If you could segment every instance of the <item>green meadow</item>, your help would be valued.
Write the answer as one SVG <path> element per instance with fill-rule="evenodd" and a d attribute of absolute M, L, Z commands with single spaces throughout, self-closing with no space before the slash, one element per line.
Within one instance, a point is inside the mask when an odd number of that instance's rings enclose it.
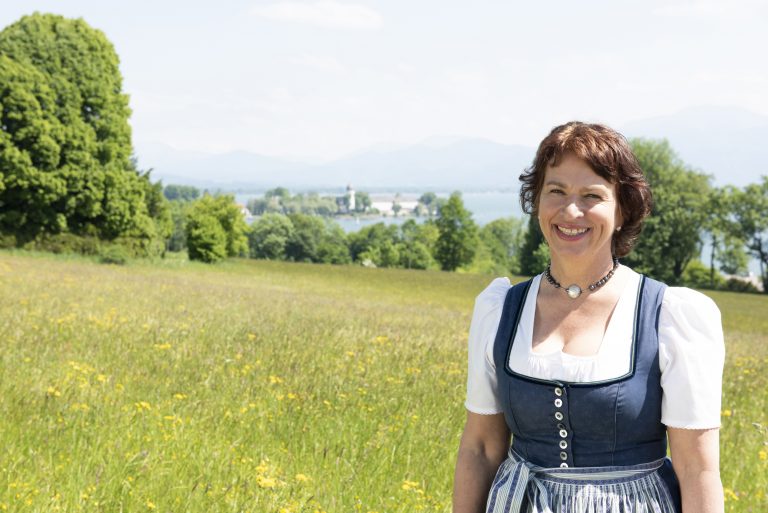
<path fill-rule="evenodd" d="M 435 272 L 236 260 L 211 266 L 175 259 L 110 267 L 82 258 L 0 251 L 0 512 L 209 512 L 328 513 L 449 512 L 455 455 L 464 419 L 466 341 L 474 297 L 490 282 L 490 276 Z M 726 333 L 727 355 L 724 390 L 721 467 L 728 512 L 768 511 L 768 296 L 710 293 L 721 309 Z"/>

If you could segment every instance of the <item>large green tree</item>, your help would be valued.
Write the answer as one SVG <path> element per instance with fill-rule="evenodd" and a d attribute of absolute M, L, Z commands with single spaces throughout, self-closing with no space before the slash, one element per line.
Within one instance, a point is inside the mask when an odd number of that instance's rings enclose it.
<path fill-rule="evenodd" d="M 763 176 L 761 182 L 756 184 L 750 184 L 741 191 L 737 192 L 734 202 L 734 215 L 739 227 L 740 232 L 747 245 L 747 249 L 760 263 L 761 278 L 764 292 L 768 293 L 768 176 Z"/>
<path fill-rule="evenodd" d="M 634 139 L 631 144 L 653 192 L 653 207 L 651 215 L 646 219 L 644 227 L 634 250 L 626 258 L 626 262 L 637 270 L 672 285 L 681 283 L 683 271 L 689 262 L 698 257 L 701 249 L 702 231 L 707 219 L 706 207 L 710 194 L 710 177 L 691 169 L 680 160 L 666 140 L 656 140 Z"/>
<path fill-rule="evenodd" d="M 157 225 L 150 211 L 156 198 L 149 180 L 139 172 L 131 158 L 132 153 L 128 98 L 122 91 L 122 81 L 117 54 L 103 33 L 92 28 L 83 20 L 73 20 L 50 14 L 32 14 L 0 31 L 0 207 L 0 231 L 14 236 L 20 244 L 42 235 L 69 232 L 81 235 L 94 235 L 106 239 L 129 238 L 147 241 L 162 236 L 163 228 Z"/>
<path fill-rule="evenodd" d="M 465 208 L 459 192 L 453 192 L 445 203 L 440 206 L 438 217 L 435 223 L 438 229 L 439 233 L 435 248 L 435 258 L 443 270 L 452 271 L 471 262 L 475 253 L 477 242 L 477 227 L 472 218 L 471 213 Z"/>

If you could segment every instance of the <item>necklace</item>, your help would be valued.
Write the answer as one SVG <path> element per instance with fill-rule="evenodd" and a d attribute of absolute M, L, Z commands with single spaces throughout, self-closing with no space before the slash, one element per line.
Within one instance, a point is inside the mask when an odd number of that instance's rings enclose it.
<path fill-rule="evenodd" d="M 589 291 L 592 292 L 606 284 L 612 277 L 619 264 L 618 260 L 615 256 L 613 259 L 613 266 L 606 275 L 588 286 Z M 563 289 L 571 299 L 576 299 L 582 294 L 582 290 L 577 284 L 571 284 L 571 285 Z M 551 263 L 549 263 L 544 274 L 547 281 L 557 289 L 563 288 L 559 282 L 553 278 L 550 271 Z"/>

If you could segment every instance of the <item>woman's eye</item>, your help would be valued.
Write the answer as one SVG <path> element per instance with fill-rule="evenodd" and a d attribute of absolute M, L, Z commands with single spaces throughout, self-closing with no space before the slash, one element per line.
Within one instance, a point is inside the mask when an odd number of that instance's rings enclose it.
<path fill-rule="evenodd" d="M 586 195 L 587 198 L 600 200 L 601 199 L 602 199 L 600 195 L 596 194 L 590 194 Z"/>

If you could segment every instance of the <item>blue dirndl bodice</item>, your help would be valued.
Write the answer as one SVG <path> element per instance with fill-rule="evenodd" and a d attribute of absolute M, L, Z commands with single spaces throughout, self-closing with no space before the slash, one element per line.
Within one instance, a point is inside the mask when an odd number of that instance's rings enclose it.
<path fill-rule="evenodd" d="M 512 499 L 501 489 L 523 476 L 528 483 L 517 483 L 518 496 L 524 485 L 527 491 L 519 510 L 566 513 L 581 511 L 610 512 L 660 511 L 681 512 L 679 489 L 670 461 L 665 458 L 667 449 L 666 428 L 661 422 L 662 393 L 659 364 L 658 319 L 665 288 L 664 284 L 643 276 L 636 303 L 630 368 L 626 375 L 605 381 L 585 383 L 542 380 L 516 373 L 509 367 L 509 357 L 530 281 L 511 287 L 506 296 L 494 346 L 494 356 L 499 394 L 505 418 L 512 434 L 510 456 L 499 470 L 489 496 L 489 511 L 519 511 L 500 506 L 500 498 L 512 505 Z M 585 474 L 600 475 L 600 479 L 584 478 Z"/>

